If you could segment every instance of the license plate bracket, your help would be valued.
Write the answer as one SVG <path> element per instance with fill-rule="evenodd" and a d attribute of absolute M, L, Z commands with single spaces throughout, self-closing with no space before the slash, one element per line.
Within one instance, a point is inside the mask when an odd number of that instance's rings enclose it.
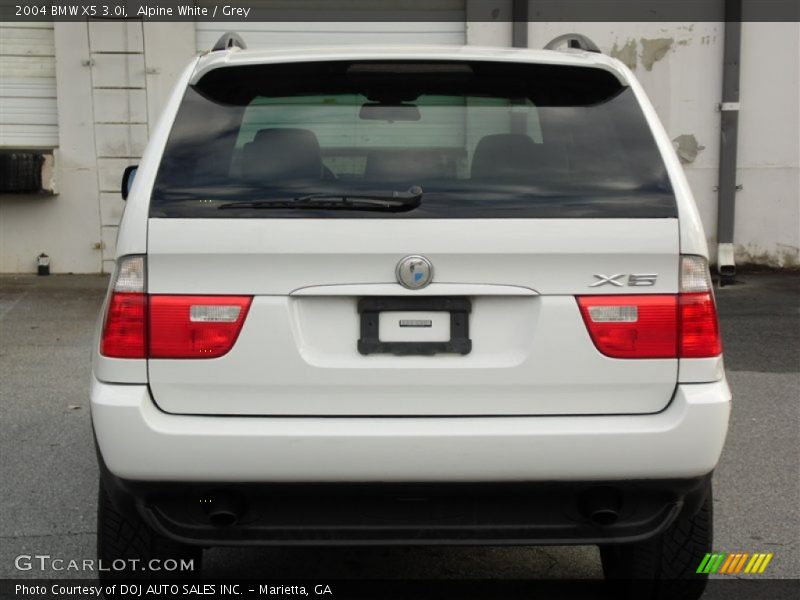
<path fill-rule="evenodd" d="M 444 353 L 465 355 L 471 352 L 472 342 L 469 336 L 469 316 L 471 312 L 471 302 L 469 298 L 459 297 L 440 297 L 371 297 L 361 298 L 358 303 L 358 311 L 360 315 L 360 336 L 357 347 L 360 354 L 365 355 L 385 353 L 400 356 L 412 356 L 416 355 L 427 356 Z M 399 312 L 448 312 L 450 316 L 450 339 L 446 341 L 416 341 L 410 342 L 394 341 L 388 342 L 379 340 L 379 314 L 386 311 Z"/>

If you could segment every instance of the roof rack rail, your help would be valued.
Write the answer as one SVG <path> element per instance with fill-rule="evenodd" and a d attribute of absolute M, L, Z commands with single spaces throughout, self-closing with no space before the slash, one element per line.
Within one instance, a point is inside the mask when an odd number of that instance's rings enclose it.
<path fill-rule="evenodd" d="M 581 50 L 589 52 L 601 53 L 600 49 L 591 39 L 584 35 L 575 33 L 568 33 L 556 37 L 545 45 L 543 49 L 550 50 L 556 50 L 565 43 L 568 48 Z"/>
<path fill-rule="evenodd" d="M 235 32 L 226 32 L 221 36 L 213 47 L 211 52 L 227 50 L 236 47 L 244 50 L 247 47 L 243 39 Z"/>

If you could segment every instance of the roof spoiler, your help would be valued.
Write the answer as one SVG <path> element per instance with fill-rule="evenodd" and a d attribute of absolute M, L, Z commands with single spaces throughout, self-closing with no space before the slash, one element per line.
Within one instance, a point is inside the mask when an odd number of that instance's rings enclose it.
<path fill-rule="evenodd" d="M 543 49 L 550 50 L 558 50 L 562 45 L 566 45 L 569 49 L 578 49 L 588 52 L 601 53 L 600 49 L 591 39 L 584 35 L 575 33 L 568 33 L 556 37 L 545 45 Z"/>
<path fill-rule="evenodd" d="M 235 47 L 237 47 L 243 50 L 247 47 L 240 35 L 235 32 L 226 32 L 220 37 L 211 50 L 212 52 L 229 50 Z"/>

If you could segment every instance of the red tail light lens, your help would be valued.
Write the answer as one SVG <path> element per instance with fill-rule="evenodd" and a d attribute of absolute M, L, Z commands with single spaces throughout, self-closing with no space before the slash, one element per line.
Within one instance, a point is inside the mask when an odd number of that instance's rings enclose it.
<path fill-rule="evenodd" d="M 712 291 L 712 285 L 707 261 L 704 257 L 693 255 L 681 256 L 681 293 L 679 297 L 679 318 L 680 336 L 679 357 L 684 358 L 705 358 L 721 355 L 722 347 L 715 302 Z"/>
<path fill-rule="evenodd" d="M 120 259 L 115 272 L 100 342 L 100 354 L 113 358 L 139 359 L 146 358 L 146 332 L 147 298 L 144 285 L 145 275 L 144 256 L 129 256 Z"/>
<path fill-rule="evenodd" d="M 248 296 L 196 296 L 150 295 L 149 300 L 149 358 L 213 358 L 221 356 L 230 351 L 238 336 L 250 306 L 252 298 Z"/>
<path fill-rule="evenodd" d="M 710 292 L 702 293 L 688 293 L 679 295 L 680 316 L 680 358 L 697 358 L 718 356 L 722 351 L 721 341 L 715 304 Z"/>
<path fill-rule="evenodd" d="M 146 358 L 146 320 L 147 298 L 144 293 L 128 293 L 112 292 L 104 325 L 100 351 L 102 355 L 115 358 Z"/>
<path fill-rule="evenodd" d="M 615 358 L 675 358 L 678 344 L 677 309 L 677 295 L 607 295 L 605 296 L 586 296 L 578 298 L 580 310 L 592 340 L 599 351 L 608 356 Z"/>
<path fill-rule="evenodd" d="M 134 359 L 157 358 L 216 358 L 230 351 L 238 336 L 252 301 L 251 296 L 146 295 L 145 290 L 145 260 L 143 256 L 120 257 L 114 277 L 106 312 L 100 344 L 100 353 L 105 357 Z"/>

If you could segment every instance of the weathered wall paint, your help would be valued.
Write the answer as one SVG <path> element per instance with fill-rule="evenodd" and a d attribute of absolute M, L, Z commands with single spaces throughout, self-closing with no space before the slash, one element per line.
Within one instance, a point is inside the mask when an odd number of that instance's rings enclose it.
<path fill-rule="evenodd" d="M 629 68 L 632 70 L 636 69 L 638 62 L 638 53 L 636 40 L 632 39 L 628 39 L 623 45 L 619 45 L 619 41 L 615 41 L 610 51 L 610 55 L 624 63 Z"/>
<path fill-rule="evenodd" d="M 705 146 L 700 145 L 696 137 L 692 134 L 683 134 L 673 138 L 673 142 L 677 155 L 683 164 L 693 163 L 696 159 L 698 154 L 705 149 Z"/>
<path fill-rule="evenodd" d="M 735 247 L 737 262 L 796 267 L 800 262 L 800 92 L 800 23 L 744 23 L 742 31 L 741 98 L 737 183 L 743 186 L 736 199 Z M 585 33 L 604 51 L 620 59 L 633 70 L 647 91 L 676 148 L 695 196 L 713 254 L 716 249 L 716 231 L 720 117 L 717 106 L 721 99 L 724 23 L 530 23 L 529 38 L 531 47 L 541 47 L 557 35 L 569 32 Z"/>
<path fill-rule="evenodd" d="M 641 52 L 641 64 L 646 70 L 651 71 L 655 63 L 663 59 L 672 48 L 674 43 L 673 38 L 658 38 L 652 39 L 640 38 Z"/>

